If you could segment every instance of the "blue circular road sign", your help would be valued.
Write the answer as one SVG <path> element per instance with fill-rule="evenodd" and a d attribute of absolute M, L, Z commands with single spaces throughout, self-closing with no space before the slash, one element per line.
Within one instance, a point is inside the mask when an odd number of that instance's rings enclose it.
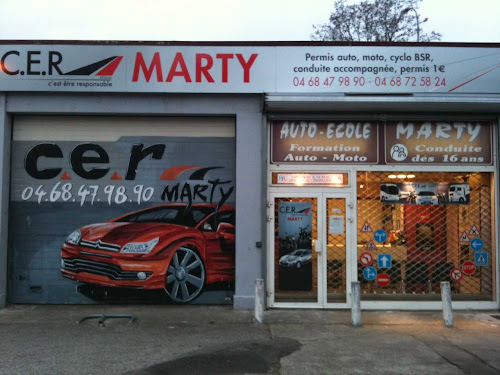
<path fill-rule="evenodd" d="M 484 247 L 484 243 L 482 239 L 478 238 L 474 238 L 470 243 L 471 248 L 475 251 L 479 251 L 483 249 Z"/>
<path fill-rule="evenodd" d="M 386 241 L 388 237 L 387 233 L 386 231 L 382 229 L 379 229 L 374 232 L 374 238 L 376 241 L 381 243 Z"/>
<path fill-rule="evenodd" d="M 375 280 L 376 276 L 377 276 L 377 272 L 375 268 L 376 267 L 370 266 L 366 267 L 365 267 L 363 271 L 363 275 L 366 280 L 371 281 Z"/>

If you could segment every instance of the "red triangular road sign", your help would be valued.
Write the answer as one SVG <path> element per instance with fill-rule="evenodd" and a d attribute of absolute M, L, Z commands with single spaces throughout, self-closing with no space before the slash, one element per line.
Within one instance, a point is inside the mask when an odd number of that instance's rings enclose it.
<path fill-rule="evenodd" d="M 361 229 L 361 232 L 373 232 L 373 231 L 368 221 L 366 221 L 363 225 Z"/>
<path fill-rule="evenodd" d="M 474 224 L 471 229 L 469 233 L 470 236 L 480 236 L 480 233 L 476 225 Z"/>
<path fill-rule="evenodd" d="M 459 241 L 462 242 L 470 242 L 470 239 L 466 231 L 464 231 L 461 236 Z"/>

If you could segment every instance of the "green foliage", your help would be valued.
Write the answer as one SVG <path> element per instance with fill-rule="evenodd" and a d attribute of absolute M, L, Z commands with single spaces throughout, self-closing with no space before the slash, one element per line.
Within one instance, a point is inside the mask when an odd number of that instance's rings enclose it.
<path fill-rule="evenodd" d="M 404 42 L 417 41 L 417 35 L 420 42 L 439 41 L 442 35 L 434 31 L 427 34 L 423 32 L 422 25 L 427 22 L 427 18 L 422 18 L 418 12 L 418 3 L 423 0 L 366 0 L 356 4 L 348 5 L 345 0 L 335 0 L 334 5 L 334 11 L 330 16 L 328 23 L 314 26 L 315 30 L 311 36 L 312 40 L 323 41 L 359 41 L 382 42 Z M 418 32 L 417 29 L 417 16 L 418 18 Z"/>

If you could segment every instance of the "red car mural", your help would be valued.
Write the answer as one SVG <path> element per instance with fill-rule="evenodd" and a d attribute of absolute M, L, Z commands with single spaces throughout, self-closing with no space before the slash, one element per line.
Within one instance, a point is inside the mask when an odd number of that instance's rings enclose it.
<path fill-rule="evenodd" d="M 154 289 L 164 289 L 173 301 L 183 303 L 192 301 L 200 294 L 205 285 L 225 281 L 234 281 L 235 235 L 235 208 L 226 204 L 217 209 L 217 204 L 166 204 L 133 212 L 102 223 L 88 225 L 71 233 L 63 244 L 61 252 L 61 271 L 63 276 L 76 281 L 102 286 Z"/>

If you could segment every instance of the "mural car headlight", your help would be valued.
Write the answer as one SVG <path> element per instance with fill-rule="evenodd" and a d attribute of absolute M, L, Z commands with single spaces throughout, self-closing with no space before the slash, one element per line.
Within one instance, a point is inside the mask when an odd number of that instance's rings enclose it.
<path fill-rule="evenodd" d="M 79 229 L 78 229 L 73 232 L 67 237 L 65 242 L 76 245 L 78 245 L 79 242 L 81 238 L 81 233 Z"/>
<path fill-rule="evenodd" d="M 154 239 L 147 242 L 128 243 L 122 248 L 121 252 L 123 253 L 142 254 L 146 254 L 150 253 L 159 241 L 159 237 Z"/>

